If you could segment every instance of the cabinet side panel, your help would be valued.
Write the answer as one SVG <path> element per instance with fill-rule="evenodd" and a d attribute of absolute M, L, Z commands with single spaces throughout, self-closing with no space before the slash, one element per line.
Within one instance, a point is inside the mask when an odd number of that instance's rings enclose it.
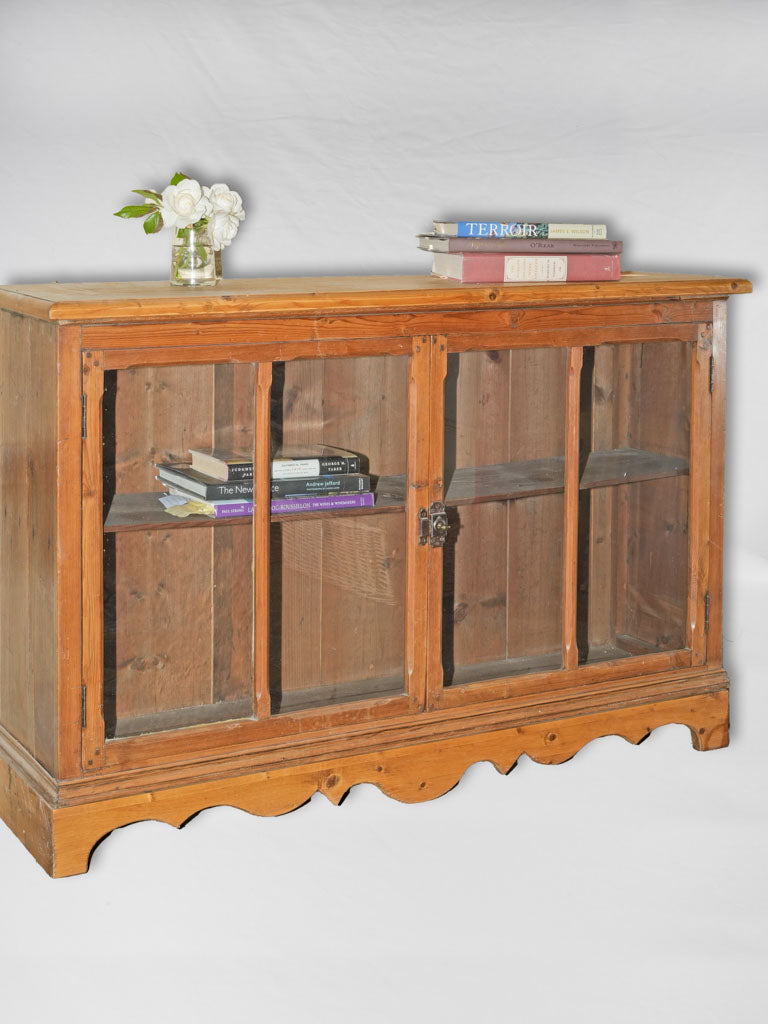
<path fill-rule="evenodd" d="M 44 322 L 0 312 L 0 532 L 0 723 L 50 771 L 56 768 L 56 469 L 56 328 Z"/>

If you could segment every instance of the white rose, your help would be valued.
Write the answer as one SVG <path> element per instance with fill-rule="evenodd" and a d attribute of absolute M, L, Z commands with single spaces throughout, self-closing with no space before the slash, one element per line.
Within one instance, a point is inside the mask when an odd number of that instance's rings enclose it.
<path fill-rule="evenodd" d="M 209 198 L 214 213 L 224 213 L 235 217 L 241 222 L 244 218 L 245 214 L 241 197 L 236 191 L 230 190 L 226 184 L 215 184 L 204 190 L 205 195 Z"/>
<path fill-rule="evenodd" d="M 209 216 L 208 229 L 211 237 L 214 250 L 218 251 L 229 245 L 236 234 L 240 223 L 240 219 L 234 214 L 219 212 Z"/>
<path fill-rule="evenodd" d="M 169 185 L 162 191 L 162 204 L 161 211 L 164 227 L 184 228 L 211 214 L 211 201 L 203 194 L 203 190 L 198 182 L 192 179 L 184 179 L 176 185 Z"/>

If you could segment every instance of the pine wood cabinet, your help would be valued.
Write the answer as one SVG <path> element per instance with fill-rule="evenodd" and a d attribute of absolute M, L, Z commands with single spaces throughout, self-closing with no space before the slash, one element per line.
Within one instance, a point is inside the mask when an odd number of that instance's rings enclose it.
<path fill-rule="evenodd" d="M 522 753 L 544 763 L 565 761 L 592 738 L 613 733 L 637 743 L 659 724 L 683 723 L 700 750 L 728 743 L 728 681 L 720 659 L 726 299 L 751 288 L 747 281 L 686 275 L 626 274 L 615 284 L 465 286 L 423 277 L 229 281 L 204 294 L 159 284 L 44 285 L 0 288 L 0 652 L 0 815 L 49 873 L 58 876 L 84 872 L 93 846 L 113 828 L 151 817 L 179 826 L 201 808 L 227 803 L 260 815 L 290 811 L 319 790 L 336 803 L 357 782 L 371 782 L 399 800 L 422 801 L 447 792 L 473 761 L 489 760 L 506 773 Z M 270 469 L 274 446 L 320 443 L 357 451 L 375 485 L 374 507 L 270 514 Z M 157 463 L 186 461 L 190 449 L 215 445 L 251 453 L 254 466 L 253 515 L 173 518 L 158 501 Z"/>

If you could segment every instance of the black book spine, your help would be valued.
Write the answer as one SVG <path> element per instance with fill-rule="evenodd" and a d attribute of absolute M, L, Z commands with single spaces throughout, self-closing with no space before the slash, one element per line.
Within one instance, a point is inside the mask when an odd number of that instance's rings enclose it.
<path fill-rule="evenodd" d="M 316 460 L 319 464 L 319 475 L 356 474 L 360 472 L 361 461 L 359 456 L 340 457 L 332 456 L 323 456 Z M 306 460 L 295 458 L 293 459 L 277 459 L 272 463 L 273 479 L 275 467 L 281 464 Z M 277 479 L 288 479 L 279 475 Z M 311 455 L 307 459 L 315 459 Z"/>
<path fill-rule="evenodd" d="M 271 494 L 272 498 L 279 497 L 305 496 L 315 494 L 365 493 L 370 490 L 370 476 L 362 474 L 343 474 L 335 473 L 315 477 L 271 480 Z"/>
<path fill-rule="evenodd" d="M 236 463 L 228 465 L 228 481 L 253 481 L 253 463 Z"/>
<path fill-rule="evenodd" d="M 210 500 L 221 500 L 225 499 L 234 500 L 250 500 L 253 496 L 253 481 L 251 480 L 240 481 L 234 480 L 230 482 L 223 482 L 215 484 L 205 484 L 203 498 Z"/>

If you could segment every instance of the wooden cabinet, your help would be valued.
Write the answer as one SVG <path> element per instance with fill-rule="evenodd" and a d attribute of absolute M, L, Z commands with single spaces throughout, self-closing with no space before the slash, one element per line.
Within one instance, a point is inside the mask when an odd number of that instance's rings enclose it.
<path fill-rule="evenodd" d="M 699 750 L 728 743 L 728 681 L 721 662 L 722 511 L 726 299 L 751 288 L 747 281 L 682 275 L 626 274 L 615 284 L 464 286 L 425 277 L 231 281 L 203 294 L 159 284 L 17 286 L 0 290 L 0 499 L 0 814 L 51 875 L 83 873 L 95 843 L 115 827 L 152 817 L 179 826 L 201 808 L 227 803 L 260 815 L 290 811 L 319 790 L 336 803 L 357 782 L 371 782 L 401 801 L 429 800 L 451 788 L 473 761 L 489 760 L 506 773 L 522 753 L 545 763 L 564 761 L 594 737 L 614 733 L 637 743 L 659 724 L 686 724 Z M 359 452 L 376 492 L 373 506 L 271 514 L 270 470 L 274 448 L 320 443 Z M 161 506 L 155 466 L 212 445 L 251 452 L 254 466 L 253 515 L 175 518 Z"/>

